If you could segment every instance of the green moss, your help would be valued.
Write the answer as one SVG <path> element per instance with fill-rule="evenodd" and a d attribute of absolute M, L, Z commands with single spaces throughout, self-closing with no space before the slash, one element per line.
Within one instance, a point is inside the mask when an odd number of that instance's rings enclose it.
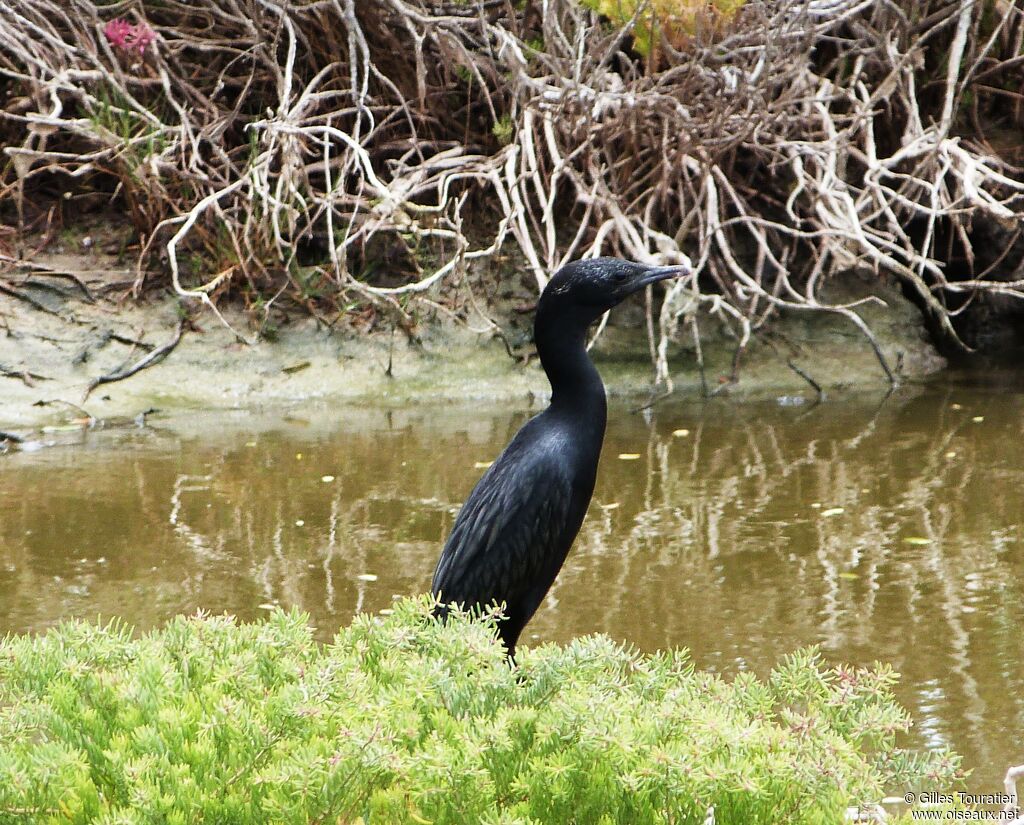
<path fill-rule="evenodd" d="M 124 626 L 65 623 L 43 636 L 11 636 L 0 645 L 0 822 L 102 823 L 518 822 L 701 823 L 712 804 L 718 823 L 817 823 L 842 821 L 844 806 L 915 786 L 949 788 L 956 761 L 950 754 L 909 755 L 894 748 L 895 735 L 910 723 L 889 692 L 896 676 L 884 666 L 870 671 L 827 667 L 812 650 L 792 655 L 763 682 L 745 673 L 732 680 L 695 670 L 683 652 L 641 656 L 599 636 L 522 651 L 519 669 L 509 669 L 488 622 L 461 617 L 444 627 L 430 620 L 428 599 L 402 601 L 388 618 L 359 617 L 328 646 L 317 645 L 304 615 L 278 612 L 261 622 L 241 625 L 226 617 L 176 618 L 161 630 L 137 638 Z"/>
<path fill-rule="evenodd" d="M 499 120 L 495 122 L 492 128 L 492 132 L 502 145 L 510 145 L 514 132 L 514 126 L 510 116 L 506 114 L 502 116 Z"/>
<path fill-rule="evenodd" d="M 637 16 L 633 33 L 636 50 L 642 55 L 649 56 L 662 37 L 678 48 L 702 26 L 718 26 L 729 23 L 745 4 L 746 0 L 646 0 L 641 9 L 641 0 L 581 0 L 582 5 L 595 11 L 618 25 L 624 25 Z"/>

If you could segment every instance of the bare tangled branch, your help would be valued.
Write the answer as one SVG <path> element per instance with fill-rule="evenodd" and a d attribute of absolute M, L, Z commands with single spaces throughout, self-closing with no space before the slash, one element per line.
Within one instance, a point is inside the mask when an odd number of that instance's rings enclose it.
<path fill-rule="evenodd" d="M 632 21 L 617 27 L 572 0 L 470 3 L 436 0 L 310 0 L 293 4 L 264 0 L 97 4 L 84 0 L 11 0 L 0 8 L 0 72 L 10 91 L 2 110 L 8 139 L 5 190 L 22 196 L 39 182 L 56 179 L 64 186 L 111 179 L 145 240 L 138 284 L 148 257 L 165 250 L 174 291 L 215 307 L 217 295 L 240 285 L 317 297 L 331 290 L 398 307 L 397 297 L 427 293 L 459 279 L 471 261 L 492 258 L 510 239 L 521 251 L 539 291 L 552 270 L 573 257 L 612 253 L 663 264 L 693 259 L 695 275 L 666 292 L 660 313 L 656 375 L 669 385 L 668 342 L 687 321 L 699 346 L 699 317 L 716 316 L 735 333 L 739 356 L 752 335 L 779 311 L 829 312 L 844 316 L 870 341 L 890 382 L 898 378 L 855 303 L 831 303 L 825 286 L 838 273 L 855 268 L 893 277 L 926 309 L 947 341 L 961 342 L 955 315 L 979 295 L 1024 299 L 1018 250 L 1024 187 L 1013 150 L 998 146 L 1000 130 L 1024 125 L 1020 78 L 1024 14 L 1018 2 L 966 0 L 873 3 L 860 0 L 749 0 L 725 31 L 698 32 L 678 49 L 666 42 L 650 60 L 630 50 Z M 157 35 L 143 51 L 122 49 L 103 30 L 118 15 Z M 383 244 L 401 249 L 399 270 L 380 283 L 364 277 L 365 264 Z M 416 251 L 426 245 L 437 253 L 425 272 Z M 310 266 L 303 251 L 312 245 L 325 250 Z"/>

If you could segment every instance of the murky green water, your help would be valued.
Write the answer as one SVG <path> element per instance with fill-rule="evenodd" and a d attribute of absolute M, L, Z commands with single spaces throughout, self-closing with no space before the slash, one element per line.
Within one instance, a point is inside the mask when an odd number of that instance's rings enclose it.
<path fill-rule="evenodd" d="M 523 635 L 523 644 L 601 631 L 645 649 L 689 646 L 698 665 L 729 673 L 745 668 L 764 673 L 783 653 L 817 642 L 831 660 L 891 662 L 904 676 L 898 694 L 918 722 L 912 745 L 952 745 L 975 771 L 970 790 L 997 790 L 1006 767 L 1024 760 L 1024 394 L 1005 385 L 916 390 L 889 398 L 796 406 L 777 403 L 661 406 L 648 420 L 614 404 L 595 499 L 579 540 L 547 601 Z M 465 493 L 528 414 L 496 407 L 418 407 L 408 410 L 312 410 L 308 422 L 244 415 L 166 422 L 141 431 L 88 433 L 74 445 L 0 457 L 0 631 L 40 631 L 64 617 L 122 616 L 141 629 L 197 608 L 252 618 L 272 604 L 296 605 L 309 612 L 325 640 L 357 611 L 386 610 L 394 597 L 426 591 L 439 549 Z"/>

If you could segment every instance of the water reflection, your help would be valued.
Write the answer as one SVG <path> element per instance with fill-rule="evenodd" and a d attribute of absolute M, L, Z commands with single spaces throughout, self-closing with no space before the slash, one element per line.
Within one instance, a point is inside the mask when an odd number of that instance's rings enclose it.
<path fill-rule="evenodd" d="M 1024 717 L 1023 560 L 1024 395 L 996 388 L 917 390 L 891 399 L 804 406 L 714 404 L 661 406 L 649 421 L 614 406 L 595 499 L 575 551 L 522 640 L 526 644 L 602 631 L 645 649 L 687 645 L 704 668 L 766 671 L 784 652 L 818 642 L 831 658 L 859 663 L 886 660 L 904 674 L 900 698 L 918 718 L 915 744 L 951 744 L 975 770 L 972 790 L 994 789 L 1007 765 L 1024 761 Z M 218 419 L 179 421 L 123 435 L 92 433 L 81 446 L 0 457 L 0 631 L 39 631 L 65 616 L 119 615 L 143 629 L 197 607 L 252 618 L 272 604 L 296 605 L 309 612 L 325 640 L 357 611 L 387 609 L 394 596 L 424 591 L 454 514 L 472 483 L 529 413 L 478 407 L 421 407 L 410 410 L 311 411 L 309 420 Z M 619 453 L 639 453 L 640 460 L 618 460 Z"/>

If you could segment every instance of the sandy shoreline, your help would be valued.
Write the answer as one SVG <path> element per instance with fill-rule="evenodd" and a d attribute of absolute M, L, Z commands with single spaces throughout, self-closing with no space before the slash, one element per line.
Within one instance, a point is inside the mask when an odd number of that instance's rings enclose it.
<path fill-rule="evenodd" d="M 363 333 L 340 325 L 329 331 L 309 317 L 297 317 L 277 330 L 274 340 L 244 345 L 209 310 L 198 313 L 168 357 L 126 379 L 98 386 L 84 398 L 94 379 L 130 367 L 174 338 L 181 312 L 173 296 L 89 303 L 73 280 L 44 279 L 21 271 L 8 279 L 28 301 L 0 294 L 0 429 L 14 431 L 88 417 L 101 420 L 136 416 L 147 410 L 226 410 L 252 408 L 294 409 L 310 404 L 368 403 L 398 406 L 423 401 L 544 399 L 549 389 L 538 362 L 511 359 L 502 342 L 489 333 L 477 333 L 455 323 L 423 323 L 421 344 L 412 344 L 403 333 Z M 812 387 L 786 363 L 791 360 L 833 396 L 849 391 L 886 391 L 889 385 L 867 341 L 845 320 L 832 315 L 801 313 L 775 323 L 770 334 L 754 341 L 744 357 L 738 383 L 727 384 L 735 343 L 713 331 L 704 347 L 706 384 L 737 399 L 788 396 L 816 397 Z M 623 307 L 593 350 L 611 396 L 651 397 L 653 376 L 639 307 Z M 902 379 L 912 383 L 940 370 L 945 364 L 926 341 L 917 310 L 892 291 L 881 296 L 888 306 L 873 304 L 861 308 L 891 363 L 900 365 Z M 57 270 L 77 272 L 89 288 L 130 279 L 132 272 L 94 255 L 83 261 L 57 254 L 50 263 Z M 701 398 L 702 382 L 686 337 L 669 355 L 676 395 Z M 249 335 L 247 318 L 238 311 L 226 313 L 230 323 Z"/>

